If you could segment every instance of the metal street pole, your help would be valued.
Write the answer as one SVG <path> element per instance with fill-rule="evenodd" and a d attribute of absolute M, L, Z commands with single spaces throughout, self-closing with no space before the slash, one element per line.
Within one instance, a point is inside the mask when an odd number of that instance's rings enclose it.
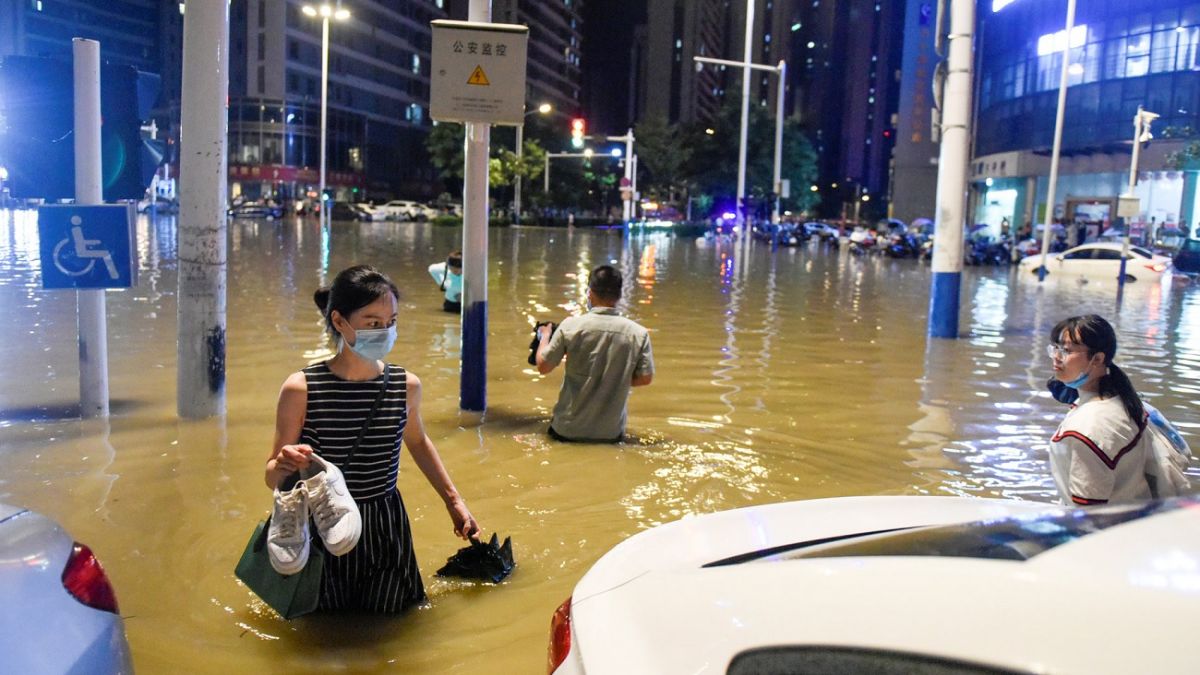
<path fill-rule="evenodd" d="M 777 99 L 774 187 L 775 191 L 778 195 L 782 187 L 781 165 L 786 79 L 786 62 L 781 60 L 777 66 L 772 66 L 707 57 L 693 56 L 694 62 L 738 67 L 769 72 L 779 76 L 779 87 Z M 744 173 L 746 158 L 745 140 L 746 124 L 746 115 L 743 113 L 742 124 L 743 137 L 739 152 L 739 182 L 738 213 L 741 214 L 741 201 L 744 196 Z M 778 205 L 775 210 L 774 222 L 778 223 Z"/>
<path fill-rule="evenodd" d="M 521 173 L 523 152 L 523 123 L 516 127 L 516 146 L 517 168 L 514 184 L 514 209 L 513 220 L 514 224 L 520 224 L 521 216 L 521 199 L 522 177 Z"/>
<path fill-rule="evenodd" d="M 327 110 L 328 88 L 329 34 L 329 18 L 328 6 L 322 6 L 322 49 L 321 72 L 321 101 L 320 124 L 320 157 L 319 180 L 320 220 L 323 224 L 330 222 L 326 193 L 327 141 Z"/>
<path fill-rule="evenodd" d="M 463 228 L 462 357 L 460 381 L 460 406 L 462 410 L 481 413 L 486 410 L 488 297 L 487 292 L 488 268 L 488 170 L 490 139 L 490 124 L 472 122 L 465 125 Z M 469 0 L 468 21 L 491 23 L 491 0 Z"/>
<path fill-rule="evenodd" d="M 625 136 L 624 165 L 624 177 L 629 181 L 628 183 L 632 189 L 633 163 L 634 158 L 633 147 L 634 136 L 632 128 L 628 128 Z M 631 191 L 630 199 L 623 201 L 623 222 L 628 226 L 632 219 L 633 211 L 633 195 Z"/>
<path fill-rule="evenodd" d="M 72 44 L 73 53 L 75 192 L 75 203 L 82 205 L 103 204 L 102 184 L 100 42 L 75 37 Z M 108 417 L 110 412 L 107 349 L 106 297 L 104 289 L 76 290 L 79 364 L 80 411 L 83 418 Z"/>
<path fill-rule="evenodd" d="M 310 17 L 321 16 L 322 26 L 321 95 L 320 122 L 320 147 L 319 192 L 320 218 L 323 225 L 329 222 L 329 206 L 326 202 L 327 174 L 327 112 L 328 90 L 328 68 L 330 45 L 329 33 L 331 18 L 342 22 L 350 17 L 349 11 L 340 7 L 335 8 L 327 3 L 316 7 L 309 5 L 302 6 L 303 13 Z"/>
<path fill-rule="evenodd" d="M 1140 152 L 1140 147 L 1143 140 L 1148 140 L 1148 125 L 1160 115 L 1146 111 L 1140 104 L 1134 118 L 1134 129 L 1133 144 L 1127 194 L 1128 197 L 1134 197 L 1134 192 L 1137 180 L 1137 170 Z M 1119 298 L 1125 283 L 1127 261 L 1129 254 L 1131 234 L 1132 217 L 1126 217 L 1118 281 L 1118 296 Z"/>
<path fill-rule="evenodd" d="M 1065 105 L 1068 86 L 1069 64 L 1071 47 L 1070 42 L 1077 0 L 1068 0 L 1064 43 L 1056 115 L 1055 135 L 1053 141 L 1049 180 L 1048 185 L 1046 213 L 1044 223 L 1040 265 L 1038 271 L 1039 282 L 1044 281 L 1047 273 L 1047 257 L 1053 228 L 1056 194 L 1065 112 Z"/>
<path fill-rule="evenodd" d="M 746 160 L 748 136 L 748 116 L 750 92 L 750 80 L 753 32 L 753 23 L 755 0 L 746 0 L 746 10 L 742 82 L 741 113 L 739 139 L 739 155 L 737 193 L 737 222 L 740 229 L 740 235 L 747 243 L 749 239 L 743 207 L 745 195 L 746 171 Z"/>
<path fill-rule="evenodd" d="M 780 60 L 778 68 L 776 126 L 774 164 L 774 172 L 773 191 L 776 197 L 772 217 L 772 223 L 777 225 L 780 221 L 780 206 L 782 186 L 782 178 L 781 174 L 782 162 L 783 127 L 785 104 L 786 76 L 786 61 Z"/>
<path fill-rule="evenodd" d="M 227 142 L 229 54 L 229 4 L 225 2 L 192 2 L 184 18 L 181 141 L 179 184 L 186 187 L 179 196 L 178 350 L 177 407 L 180 417 L 197 418 L 225 414 L 226 305 L 227 285 Z"/>
<path fill-rule="evenodd" d="M 975 14 L 975 0 L 951 0 L 951 18 L 949 36 L 948 74 L 946 79 L 936 195 L 936 217 L 928 333 L 932 337 L 957 338 L 960 289 L 963 260 L 963 233 L 970 137 L 972 42 Z"/>
<path fill-rule="evenodd" d="M 522 211 L 521 196 L 523 177 L 522 172 L 523 166 L 522 162 L 523 154 L 523 130 L 524 122 L 516 127 L 516 153 L 518 168 L 514 183 L 514 223 L 519 224 Z M 551 112 L 552 106 L 548 103 L 542 103 L 535 110 L 524 113 L 525 118 L 535 113 L 544 114 Z"/>

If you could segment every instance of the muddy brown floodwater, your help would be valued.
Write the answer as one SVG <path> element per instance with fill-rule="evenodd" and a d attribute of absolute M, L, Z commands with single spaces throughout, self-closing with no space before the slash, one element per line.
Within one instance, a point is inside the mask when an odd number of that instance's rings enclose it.
<path fill-rule="evenodd" d="M 78 397 L 74 293 L 41 290 L 35 216 L 25 211 L 0 220 L 0 310 L 9 317 L 0 357 L 0 500 L 48 513 L 97 553 L 114 583 L 139 672 L 257 672 L 543 673 L 550 615 L 592 563 L 614 544 L 646 528 L 695 514 L 778 501 L 861 494 L 954 494 L 1048 501 L 1055 498 L 1044 448 L 1064 409 L 1045 394 L 1047 330 L 1070 313 L 1101 312 L 1116 323 L 1122 347 L 1118 357 L 1142 392 L 1193 440 L 1200 426 L 1200 288 L 1180 279 L 1131 286 L 1118 311 L 1112 286 L 1022 279 L 1009 269 L 967 268 L 962 285 L 961 340 L 926 340 L 929 268 L 921 263 L 851 255 L 836 248 L 754 248 L 747 260 L 733 243 L 647 233 L 517 228 L 491 230 L 489 277 L 488 411 L 481 425 L 458 412 L 459 321 L 445 312 L 426 267 L 461 245 L 461 230 L 408 223 L 336 223 L 324 233 L 315 221 L 230 221 L 226 417 L 188 422 L 176 416 L 176 235 L 174 219 L 139 220 L 140 283 L 136 289 L 107 293 L 112 416 L 107 422 L 71 419 Z M 483 529 L 513 536 L 519 568 L 504 585 L 480 587 L 431 575 L 460 546 L 438 497 L 405 455 L 400 479 L 431 604 L 396 620 L 357 616 L 281 621 L 235 580 L 232 569 L 256 521 L 268 511 L 272 498 L 262 482 L 278 390 L 286 375 L 330 354 L 311 295 L 350 263 L 374 263 L 402 287 L 398 343 L 390 357 L 424 380 L 426 428 Z M 544 436 L 562 374 L 540 375 L 525 362 L 532 324 L 579 311 L 588 270 L 612 262 L 626 271 L 626 313 L 651 329 L 657 371 L 653 385 L 632 393 L 629 441 L 621 445 L 562 445 Z"/>

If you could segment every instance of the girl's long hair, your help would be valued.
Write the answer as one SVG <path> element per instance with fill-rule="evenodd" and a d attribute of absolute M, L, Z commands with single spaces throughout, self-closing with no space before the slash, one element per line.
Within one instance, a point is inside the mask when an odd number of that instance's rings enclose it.
<path fill-rule="evenodd" d="M 1112 361 L 1118 346 L 1114 328 L 1103 318 L 1098 315 L 1091 314 L 1067 318 L 1061 321 L 1053 328 L 1050 337 L 1052 344 L 1061 345 L 1064 337 L 1069 338 L 1071 342 L 1087 347 L 1089 359 L 1098 351 L 1104 354 L 1106 373 L 1099 381 L 1099 394 L 1105 397 L 1119 396 L 1127 412 L 1136 425 L 1141 425 L 1145 416 L 1145 410 L 1141 399 L 1127 375 Z"/>

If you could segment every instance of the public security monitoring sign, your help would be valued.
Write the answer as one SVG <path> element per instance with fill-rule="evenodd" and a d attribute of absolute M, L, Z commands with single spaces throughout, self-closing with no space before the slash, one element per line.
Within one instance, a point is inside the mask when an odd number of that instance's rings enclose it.
<path fill-rule="evenodd" d="M 436 20 L 432 23 L 431 78 L 430 114 L 433 120 L 452 122 L 473 122 L 506 125 L 519 125 L 523 123 L 528 33 L 528 27 L 522 25 Z"/>
<path fill-rule="evenodd" d="M 132 226 L 132 205 L 105 205 L 87 206 L 66 205 L 62 206 L 43 206 L 38 209 L 38 221 L 43 289 L 79 289 L 130 288 L 136 284 L 135 248 L 135 235 Z"/>

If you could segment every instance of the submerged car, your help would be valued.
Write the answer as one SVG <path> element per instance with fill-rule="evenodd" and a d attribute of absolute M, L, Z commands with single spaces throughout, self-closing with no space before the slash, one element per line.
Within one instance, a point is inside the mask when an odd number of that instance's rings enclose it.
<path fill-rule="evenodd" d="M 1195 673 L 1195 659 L 1188 648 L 1200 611 L 1200 500 L 1192 498 L 1080 509 L 1023 501 L 961 497 L 886 496 L 825 499 L 758 506 L 688 518 L 635 534 L 599 558 L 552 617 L 548 670 L 558 674 L 685 673 L 1014 673 Z"/>
<path fill-rule="evenodd" d="M 23 508 L 0 504 L 0 671 L 15 673 L 132 673 L 132 661 L 115 594 L 99 562 L 88 547 L 75 541 L 57 524 L 48 518 Z"/>
<path fill-rule="evenodd" d="M 231 217 L 238 218 L 256 218 L 270 220 L 281 218 L 283 214 L 283 210 L 281 206 L 273 204 L 266 204 L 259 202 L 245 202 L 231 207 L 228 212 Z"/>
<path fill-rule="evenodd" d="M 1076 276 L 1094 280 L 1109 280 L 1116 281 L 1120 271 L 1122 244 L 1115 242 L 1097 242 L 1074 247 L 1063 252 L 1048 255 L 1046 259 L 1047 272 L 1051 275 Z M 1127 281 L 1141 280 L 1156 281 L 1172 266 L 1170 257 L 1155 254 L 1141 246 L 1130 246 L 1125 272 Z M 1022 273 L 1037 274 L 1041 263 L 1041 254 L 1024 257 L 1018 265 Z"/>

